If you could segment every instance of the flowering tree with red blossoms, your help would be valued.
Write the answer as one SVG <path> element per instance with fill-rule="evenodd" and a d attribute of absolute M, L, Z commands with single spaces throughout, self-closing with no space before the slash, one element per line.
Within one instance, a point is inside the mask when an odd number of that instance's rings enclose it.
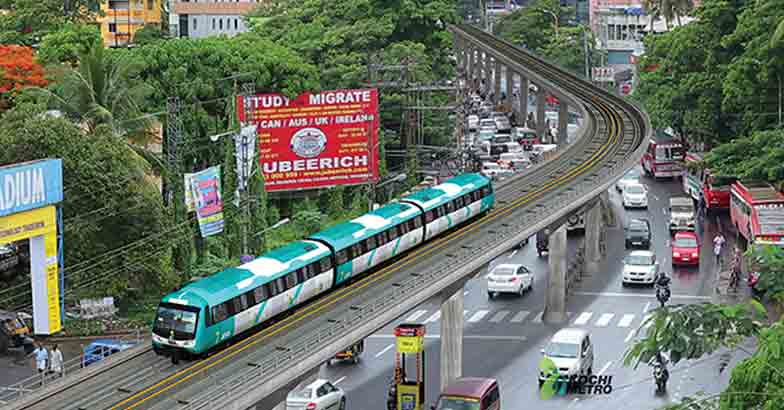
<path fill-rule="evenodd" d="M 35 61 L 34 53 L 32 48 L 24 46 L 12 45 L 0 45 L 0 108 L 7 98 L 14 95 L 19 91 L 25 88 L 32 87 L 43 87 L 48 84 L 43 67 Z"/>

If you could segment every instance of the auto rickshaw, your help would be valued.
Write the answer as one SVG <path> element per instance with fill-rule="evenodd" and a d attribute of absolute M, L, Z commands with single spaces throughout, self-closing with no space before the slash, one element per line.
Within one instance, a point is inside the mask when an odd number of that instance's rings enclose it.
<path fill-rule="evenodd" d="M 337 353 L 334 358 L 329 360 L 328 364 L 332 365 L 332 360 L 337 360 L 341 361 L 346 360 L 351 360 L 355 364 L 359 362 L 360 356 L 364 350 L 364 340 L 362 340 L 357 343 L 344 350 Z"/>
<path fill-rule="evenodd" d="M 550 232 L 548 228 L 544 230 L 537 233 L 537 244 L 536 244 L 538 256 L 541 257 L 545 253 L 549 253 L 548 245 L 549 237 Z"/>

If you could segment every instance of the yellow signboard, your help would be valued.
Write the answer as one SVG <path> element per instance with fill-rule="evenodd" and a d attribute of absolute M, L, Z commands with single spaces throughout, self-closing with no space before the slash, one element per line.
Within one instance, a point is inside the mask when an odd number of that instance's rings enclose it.
<path fill-rule="evenodd" d="M 396 336 L 397 346 L 397 351 L 400 353 L 418 353 L 424 351 L 424 337 L 420 336 L 412 336 L 408 337 L 404 336 Z"/>
<path fill-rule="evenodd" d="M 56 211 L 54 205 L 14 214 L 0 218 L 0 244 L 10 243 L 26 239 L 30 239 L 30 269 L 31 273 L 35 334 L 52 334 L 60 331 L 62 327 L 60 305 L 60 285 L 58 269 L 58 251 Z"/>

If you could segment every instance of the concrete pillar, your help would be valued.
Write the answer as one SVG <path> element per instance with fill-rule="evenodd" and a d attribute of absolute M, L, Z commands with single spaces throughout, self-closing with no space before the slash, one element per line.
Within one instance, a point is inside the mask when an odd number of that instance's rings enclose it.
<path fill-rule="evenodd" d="M 599 264 L 602 257 L 599 244 L 602 228 L 604 230 L 601 206 L 598 202 L 586 211 L 584 218 L 585 223 L 584 256 L 584 260 L 583 273 L 588 274 L 596 274 L 599 270 Z"/>
<path fill-rule="evenodd" d="M 511 111 L 513 108 L 513 92 L 514 78 L 514 74 L 510 67 L 506 67 L 505 73 L 506 85 L 506 98 L 505 102 L 509 107 Z"/>
<path fill-rule="evenodd" d="M 479 53 L 478 74 L 478 83 L 477 87 L 480 93 L 484 94 L 486 90 L 486 83 L 484 82 L 486 77 L 486 71 L 488 64 L 486 60 L 486 56 L 480 49 Z"/>
<path fill-rule="evenodd" d="M 548 257 L 550 270 L 547 282 L 547 288 L 545 296 L 545 307 L 543 316 L 543 320 L 550 323 L 561 323 L 567 321 L 566 310 L 566 272 L 567 268 L 566 231 L 566 226 L 562 225 L 550 234 L 548 246 L 549 248 Z"/>
<path fill-rule="evenodd" d="M 493 98 L 494 105 L 498 105 L 500 101 L 501 87 L 501 74 L 502 66 L 499 60 L 495 59 L 494 70 L 494 82 L 493 86 L 494 88 L 494 100 Z"/>
<path fill-rule="evenodd" d="M 450 383 L 462 376 L 463 331 L 464 325 L 464 291 L 462 285 L 450 295 L 445 294 L 442 299 L 441 309 L 440 338 L 440 361 L 441 365 L 440 372 L 441 391 Z"/>
<path fill-rule="evenodd" d="M 472 49 L 471 55 L 472 63 L 471 89 L 474 92 L 478 91 L 479 87 L 479 80 L 481 71 L 480 70 L 481 63 L 480 59 L 481 53 L 478 49 Z"/>
<path fill-rule="evenodd" d="M 545 114 L 546 94 L 543 88 L 539 85 L 537 95 L 537 102 L 536 127 L 537 135 L 541 138 L 545 135 L 545 131 L 547 131 Z M 552 140 L 547 142 L 552 143 Z"/>
<path fill-rule="evenodd" d="M 560 145 L 568 143 L 568 104 L 564 101 L 559 101 L 558 124 L 558 144 Z"/>
<path fill-rule="evenodd" d="M 520 78 L 518 95 L 519 103 L 518 111 L 519 113 L 518 118 L 520 118 L 519 124 L 525 127 L 525 121 L 527 117 L 528 113 L 528 109 L 529 81 L 522 73 L 519 74 Z"/>
<path fill-rule="evenodd" d="M 319 375 L 320 367 L 317 367 L 300 377 L 300 378 L 281 389 L 277 391 L 272 396 L 274 397 L 269 397 L 263 401 L 258 403 L 255 407 L 256 410 L 265 410 L 270 408 L 270 401 L 279 403 L 272 408 L 272 410 L 285 410 L 285 399 L 289 392 L 295 389 L 300 389 L 317 380 Z"/>

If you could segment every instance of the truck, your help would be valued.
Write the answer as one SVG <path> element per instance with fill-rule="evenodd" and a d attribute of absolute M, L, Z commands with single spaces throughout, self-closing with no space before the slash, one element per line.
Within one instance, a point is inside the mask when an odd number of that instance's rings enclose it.
<path fill-rule="evenodd" d="M 730 193 L 732 184 L 738 179 L 736 177 L 715 175 L 708 168 L 698 168 L 689 166 L 690 163 L 702 162 L 704 157 L 704 153 L 688 152 L 685 156 L 685 164 L 682 175 L 682 182 L 684 193 L 690 196 L 695 201 L 699 201 L 700 195 L 704 198 L 706 210 L 709 213 L 716 210 L 724 210 L 729 209 L 730 203 Z"/>
<path fill-rule="evenodd" d="M 658 130 L 650 140 L 648 147 L 641 160 L 641 164 L 646 175 L 656 178 L 672 178 L 681 176 L 682 172 L 682 167 L 680 163 L 684 158 L 684 147 L 682 142 L 673 135 L 672 131 L 669 129 L 664 131 Z"/>
<path fill-rule="evenodd" d="M 31 328 L 27 323 L 26 319 L 30 316 L 20 312 L 12 312 L 0 310 L 0 354 L 6 353 L 8 348 L 23 347 L 26 353 L 32 352 L 34 348 L 31 336 Z"/>
<path fill-rule="evenodd" d="M 771 245 L 784 247 L 784 194 L 767 182 L 751 181 L 736 181 L 731 187 L 730 210 L 731 221 L 744 245 Z"/>

